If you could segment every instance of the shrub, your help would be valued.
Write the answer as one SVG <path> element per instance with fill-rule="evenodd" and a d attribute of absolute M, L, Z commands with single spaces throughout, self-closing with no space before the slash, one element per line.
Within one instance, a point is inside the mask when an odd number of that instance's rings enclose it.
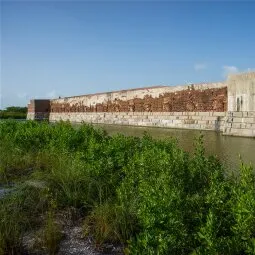
<path fill-rule="evenodd" d="M 222 163 L 213 156 L 205 156 L 202 136 L 196 140 L 194 154 L 184 152 L 173 139 L 155 140 L 145 133 L 142 138 L 128 137 L 121 135 L 108 136 L 105 131 L 85 124 L 78 127 L 62 122 L 51 125 L 47 123 L 5 121 L 0 123 L 0 150 L 1 154 L 0 167 L 0 182 L 3 184 L 16 182 L 15 191 L 0 200 L 0 247 L 2 253 L 17 252 L 21 247 L 21 238 L 28 229 L 42 226 L 44 230 L 42 246 L 48 247 L 48 252 L 55 252 L 60 238 L 60 230 L 55 220 L 55 211 L 75 208 L 84 219 L 84 232 L 93 236 L 99 245 L 105 242 L 120 242 L 126 245 L 126 254 L 254 254 L 255 246 L 255 179 L 253 167 L 241 164 L 239 174 L 227 175 Z M 50 202 L 54 200 L 54 211 Z"/>
<path fill-rule="evenodd" d="M 131 212 L 130 208 L 126 208 L 120 205 L 113 203 L 106 202 L 106 203 L 96 206 L 86 218 L 84 222 L 84 234 L 87 235 L 93 236 L 97 244 L 100 245 L 106 242 L 120 243 L 125 243 L 131 236 L 135 232 L 136 228 L 136 222 L 135 215 Z"/>

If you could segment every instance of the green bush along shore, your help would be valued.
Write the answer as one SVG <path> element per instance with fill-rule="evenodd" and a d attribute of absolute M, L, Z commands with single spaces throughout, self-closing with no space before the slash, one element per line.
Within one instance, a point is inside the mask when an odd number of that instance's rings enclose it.
<path fill-rule="evenodd" d="M 222 164 L 213 156 L 205 156 L 201 136 L 195 140 L 195 153 L 191 154 L 183 151 L 174 139 L 156 140 L 146 134 L 141 138 L 118 135 L 110 136 L 102 129 L 84 124 L 77 128 L 68 123 L 62 122 L 51 125 L 47 123 L 4 121 L 0 123 L 0 182 L 2 186 L 13 185 L 12 191 L 0 199 L 0 254 L 18 254 L 22 252 L 22 237 L 31 230 L 38 230 L 40 234 L 39 246 L 43 246 L 49 254 L 55 254 L 61 237 L 61 228 L 57 222 L 58 212 L 76 211 L 83 222 L 84 238 L 88 235 L 93 237 L 95 244 L 99 246 L 107 242 L 123 244 L 125 254 L 230 254 L 255 254 L 255 179 L 253 167 L 240 162 L 239 174 L 227 175 Z"/>
<path fill-rule="evenodd" d="M 18 107 L 12 106 L 7 108 L 3 110 L 0 110 L 0 119 L 26 119 L 27 111 L 27 107 Z"/>

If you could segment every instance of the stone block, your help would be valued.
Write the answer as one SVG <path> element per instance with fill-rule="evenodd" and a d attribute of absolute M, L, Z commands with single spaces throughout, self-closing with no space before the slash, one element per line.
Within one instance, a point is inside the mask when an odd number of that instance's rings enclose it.
<path fill-rule="evenodd" d="M 253 111 L 249 112 L 247 112 L 247 116 L 250 117 L 255 117 L 255 112 Z"/>
<path fill-rule="evenodd" d="M 255 136 L 253 130 L 251 129 L 240 129 L 237 133 L 238 135 L 243 136 L 254 137 Z"/>
<path fill-rule="evenodd" d="M 184 122 L 181 120 L 173 120 L 173 122 L 171 123 L 176 124 L 182 124 Z"/>
<path fill-rule="evenodd" d="M 168 120 L 164 119 L 165 120 L 161 120 L 161 123 L 165 124 L 172 123 L 174 122 L 172 120 Z"/>
<path fill-rule="evenodd" d="M 232 121 L 236 123 L 240 123 L 244 122 L 244 118 L 236 117 L 234 117 Z"/>
<path fill-rule="evenodd" d="M 192 116 L 192 120 L 202 120 L 202 116 Z"/>
<path fill-rule="evenodd" d="M 244 122 L 249 123 L 255 123 L 255 116 L 254 118 L 250 117 L 246 117 L 248 118 L 244 118 Z"/>
<path fill-rule="evenodd" d="M 243 117 L 243 112 L 232 112 L 232 116 L 235 117 Z"/>
<path fill-rule="evenodd" d="M 210 113 L 208 112 L 198 112 L 198 115 L 201 116 L 210 116 Z"/>
<path fill-rule="evenodd" d="M 203 115 L 202 120 L 217 121 L 218 119 L 218 117 L 212 116 L 204 116 Z"/>
<path fill-rule="evenodd" d="M 207 121 L 203 120 L 199 120 L 196 122 L 200 125 L 206 125 L 207 123 Z"/>
<path fill-rule="evenodd" d="M 234 123 L 230 126 L 233 128 L 238 129 L 242 128 L 246 128 L 246 124 L 244 123 Z"/>
<path fill-rule="evenodd" d="M 213 111 L 212 116 L 221 117 L 225 117 L 227 115 L 226 112 L 214 112 Z"/>

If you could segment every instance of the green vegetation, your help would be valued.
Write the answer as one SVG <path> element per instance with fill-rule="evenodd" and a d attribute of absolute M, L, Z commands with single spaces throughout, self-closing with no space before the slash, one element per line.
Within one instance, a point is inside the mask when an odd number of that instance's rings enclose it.
<path fill-rule="evenodd" d="M 0 110 L 0 119 L 26 119 L 27 109 L 27 107 L 17 107 L 11 106 L 13 107 L 8 107 L 4 110 Z"/>
<path fill-rule="evenodd" d="M 39 245 L 43 245 L 50 255 L 56 252 L 58 243 L 61 238 L 61 229 L 57 220 L 58 213 L 76 210 L 83 221 L 84 235 L 92 235 L 97 245 L 107 242 L 125 243 L 125 254 L 132 254 L 255 254 L 255 180 L 254 169 L 241 163 L 239 173 L 234 175 L 226 175 L 223 165 L 213 156 L 206 157 L 202 143 L 202 137 L 196 138 L 195 153 L 191 155 L 183 151 L 175 140 L 155 140 L 146 134 L 141 138 L 120 135 L 108 136 L 105 131 L 85 124 L 76 129 L 69 123 L 60 122 L 52 126 L 46 123 L 3 121 L 0 125 L 0 182 L 3 186 L 15 182 L 14 191 L 0 199 L 0 254 L 16 254 L 22 249 L 21 238 L 26 232 L 36 229 L 41 232 Z"/>

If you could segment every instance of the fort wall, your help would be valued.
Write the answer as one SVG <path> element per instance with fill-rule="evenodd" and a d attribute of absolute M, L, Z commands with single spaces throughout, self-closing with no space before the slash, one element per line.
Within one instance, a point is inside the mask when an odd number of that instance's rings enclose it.
<path fill-rule="evenodd" d="M 72 122 L 80 122 L 110 124 L 163 127 L 208 130 L 212 130 L 222 132 L 227 135 L 237 135 L 255 137 L 255 72 L 251 73 L 235 75 L 230 76 L 226 82 L 194 84 L 183 86 L 159 86 L 101 93 L 92 94 L 48 100 L 31 100 L 28 109 L 28 119 L 48 119 L 52 122 L 60 120 L 68 120 Z"/>
<path fill-rule="evenodd" d="M 51 112 L 167 112 L 200 111 L 226 111 L 227 107 L 227 91 L 226 84 L 222 83 L 213 83 L 209 84 L 202 84 L 186 86 L 176 86 L 172 87 L 166 86 L 160 86 L 127 90 L 118 91 L 80 96 L 64 98 L 51 100 Z"/>

